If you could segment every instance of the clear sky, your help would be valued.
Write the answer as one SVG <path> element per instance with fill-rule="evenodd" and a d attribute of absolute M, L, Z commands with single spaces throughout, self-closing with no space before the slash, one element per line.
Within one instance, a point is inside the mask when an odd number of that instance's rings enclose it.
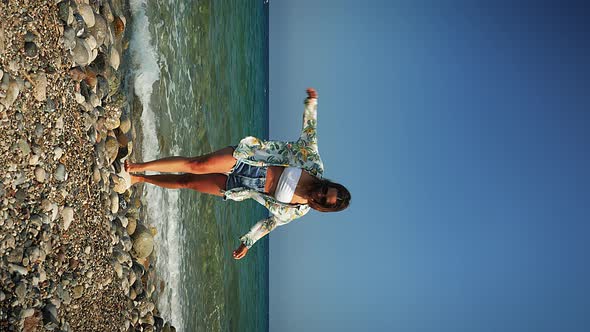
<path fill-rule="evenodd" d="M 562 1 L 550 6 L 541 1 L 500 6 L 498 1 L 378 1 L 270 0 L 270 138 L 291 141 L 299 136 L 306 87 L 316 87 L 319 93 L 318 112 L 319 146 L 327 177 L 348 186 L 353 196 L 349 210 L 333 214 L 313 212 L 270 233 L 270 331 L 400 331 L 404 332 L 555 331 L 590 331 L 590 119 L 590 44 L 588 38 L 590 9 Z"/>

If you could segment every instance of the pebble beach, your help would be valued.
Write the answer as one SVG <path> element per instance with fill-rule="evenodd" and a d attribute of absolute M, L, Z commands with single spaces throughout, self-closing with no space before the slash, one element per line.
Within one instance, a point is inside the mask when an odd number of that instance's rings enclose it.
<path fill-rule="evenodd" d="M 122 166 L 121 159 L 133 155 L 136 134 L 131 119 L 129 103 L 122 88 L 128 39 L 129 5 L 122 0 L 0 1 L 0 331 L 175 331 L 174 327 L 160 317 L 156 304 L 158 293 L 165 291 L 165 283 L 154 274 L 154 229 L 142 223 L 141 194 L 138 188 L 126 189 L 124 181 L 118 174 Z"/>

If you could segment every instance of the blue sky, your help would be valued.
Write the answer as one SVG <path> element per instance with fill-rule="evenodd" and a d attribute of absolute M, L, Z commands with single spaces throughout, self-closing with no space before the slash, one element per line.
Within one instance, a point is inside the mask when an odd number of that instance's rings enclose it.
<path fill-rule="evenodd" d="M 588 19 L 590 12 L 583 4 L 524 2 L 505 7 L 494 1 L 316 1 L 302 0 L 270 2 L 270 138 L 290 141 L 299 135 L 305 87 L 316 87 L 319 93 L 318 114 L 319 145 L 327 177 L 348 186 L 353 198 L 349 210 L 331 214 L 314 212 L 270 233 L 270 331 L 282 331 L 586 331 L 590 330 L 590 265 L 588 261 L 590 226 L 590 159 L 588 151 L 590 117 Z"/>

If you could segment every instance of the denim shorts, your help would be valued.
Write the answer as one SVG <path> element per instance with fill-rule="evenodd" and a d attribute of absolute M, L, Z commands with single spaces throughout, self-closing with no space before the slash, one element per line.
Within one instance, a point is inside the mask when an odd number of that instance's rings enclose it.
<path fill-rule="evenodd" d="M 267 167 L 260 167 L 252 166 L 243 162 L 240 158 L 232 169 L 228 176 L 226 183 L 226 190 L 243 187 L 252 189 L 264 193 L 266 181 Z"/>

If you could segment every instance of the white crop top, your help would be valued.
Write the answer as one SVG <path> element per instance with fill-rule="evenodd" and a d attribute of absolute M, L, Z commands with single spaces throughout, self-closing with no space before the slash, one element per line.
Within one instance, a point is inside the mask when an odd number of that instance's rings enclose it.
<path fill-rule="evenodd" d="M 275 199 L 281 202 L 286 203 L 290 203 L 294 195 L 294 193 L 302 172 L 302 168 L 292 167 L 285 168 L 280 177 L 279 181 L 275 190 Z"/>

